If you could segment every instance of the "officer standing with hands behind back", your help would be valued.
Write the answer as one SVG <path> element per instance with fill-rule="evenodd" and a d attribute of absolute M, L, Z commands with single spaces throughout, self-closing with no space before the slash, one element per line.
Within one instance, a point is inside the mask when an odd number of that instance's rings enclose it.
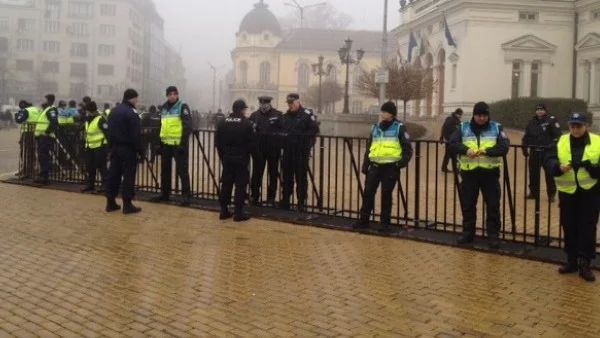
<path fill-rule="evenodd" d="M 573 113 L 568 122 L 570 133 L 561 136 L 557 144 L 548 151 L 545 163 L 547 171 L 555 176 L 559 194 L 560 222 L 564 232 L 565 250 L 567 254 L 568 262 L 559 269 L 559 274 L 566 274 L 578 272 L 585 281 L 592 282 L 596 280 L 591 267 L 591 262 L 596 256 L 597 225 L 600 212 L 600 185 L 598 181 L 600 177 L 600 136 L 589 131 L 588 119 L 585 113 Z"/>
<path fill-rule="evenodd" d="M 498 249 L 500 245 L 500 232 L 501 228 L 500 207 L 501 188 L 500 183 L 500 169 L 503 164 L 503 158 L 508 153 L 510 144 L 508 137 L 499 123 L 490 120 L 489 106 L 484 102 L 479 102 L 474 105 L 472 121 L 462 123 L 460 130 L 456 131 L 451 140 L 451 150 L 460 156 L 459 160 L 462 180 L 460 187 L 463 217 L 463 234 L 457 240 L 458 245 L 468 244 L 474 241 L 477 213 L 477 203 L 480 189 L 486 206 L 486 225 L 490 248 Z"/>
<path fill-rule="evenodd" d="M 172 177 L 172 161 L 175 160 L 176 168 L 176 177 L 181 178 L 183 199 L 180 205 L 187 206 L 191 203 L 191 195 L 190 178 L 188 170 L 189 163 L 189 139 L 192 129 L 192 119 L 190 110 L 188 105 L 179 99 L 178 88 L 171 86 L 166 89 L 166 93 L 168 100 L 162 105 L 160 135 L 161 143 L 160 147 L 161 161 L 161 195 L 154 199 L 153 202 L 170 201 Z"/>
<path fill-rule="evenodd" d="M 40 169 L 39 177 L 33 182 L 43 184 L 49 184 L 49 174 L 51 163 L 51 156 L 50 154 L 53 149 L 56 136 L 55 132 L 58 128 L 58 110 L 54 105 L 55 97 L 52 93 L 45 96 L 46 101 L 42 106 L 43 111 L 39 114 L 34 134 L 38 145 L 38 158 Z"/>

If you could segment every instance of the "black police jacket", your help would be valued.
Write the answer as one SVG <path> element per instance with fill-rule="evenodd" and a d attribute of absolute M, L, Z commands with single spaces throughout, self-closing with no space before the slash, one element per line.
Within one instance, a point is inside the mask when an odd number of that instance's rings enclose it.
<path fill-rule="evenodd" d="M 310 148 L 313 144 L 315 138 L 319 131 L 319 127 L 313 114 L 309 111 L 302 107 L 296 112 L 287 111 L 282 117 L 280 122 L 281 128 L 281 133 L 284 148 L 295 147 Z"/>
<path fill-rule="evenodd" d="M 440 141 L 445 141 L 449 142 L 452 136 L 456 130 L 460 129 L 461 123 L 461 119 L 458 117 L 453 113 L 445 119 L 444 123 L 442 127 L 441 132 Z"/>
<path fill-rule="evenodd" d="M 283 113 L 275 109 L 270 109 L 269 111 L 263 112 L 259 110 L 254 112 L 248 119 L 254 123 L 259 142 L 259 147 L 263 148 L 267 146 L 270 147 L 279 145 L 278 135 L 281 133 L 281 125 L 280 123 Z"/>
<path fill-rule="evenodd" d="M 546 114 L 541 120 L 535 115 L 526 127 L 524 135 L 522 139 L 522 144 L 526 146 L 549 146 L 558 141 L 558 140 L 562 134 L 558 120 L 554 117 Z"/>
<path fill-rule="evenodd" d="M 126 102 L 114 107 L 108 118 L 108 142 L 111 147 L 130 147 L 137 152 L 142 154 L 141 129 L 140 119 L 134 107 L 130 103 Z"/>
<path fill-rule="evenodd" d="M 256 154 L 257 148 L 257 139 L 253 123 L 242 115 L 232 114 L 217 125 L 215 135 L 215 144 L 218 154 L 222 161 L 231 161 L 247 163 L 252 155 Z"/>

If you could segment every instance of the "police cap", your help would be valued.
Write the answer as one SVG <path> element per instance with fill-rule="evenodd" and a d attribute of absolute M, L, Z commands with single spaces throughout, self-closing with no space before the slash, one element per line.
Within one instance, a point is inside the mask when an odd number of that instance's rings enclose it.
<path fill-rule="evenodd" d="M 295 93 L 292 93 L 287 96 L 287 103 L 290 104 L 297 100 L 301 99 L 300 98 L 299 94 Z"/>
<path fill-rule="evenodd" d="M 272 97 L 268 96 L 260 96 L 259 98 L 258 96 L 259 103 L 263 104 L 268 103 L 270 103 L 273 99 Z"/>
<path fill-rule="evenodd" d="M 580 112 L 576 112 L 571 115 L 569 121 L 568 119 L 568 124 L 587 124 L 588 122 L 587 114 L 585 113 Z"/>
<path fill-rule="evenodd" d="M 240 99 L 241 100 L 236 100 L 233 104 L 232 109 L 234 113 L 238 113 L 242 111 L 248 107 L 245 101 Z"/>

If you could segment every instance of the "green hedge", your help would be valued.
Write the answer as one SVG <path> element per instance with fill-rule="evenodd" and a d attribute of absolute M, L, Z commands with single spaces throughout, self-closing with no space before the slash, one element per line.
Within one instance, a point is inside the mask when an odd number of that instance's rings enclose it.
<path fill-rule="evenodd" d="M 567 129 L 566 121 L 573 112 L 588 112 L 588 106 L 586 102 L 580 99 L 560 98 L 543 98 L 523 97 L 525 98 L 510 99 L 494 102 L 490 104 L 491 118 L 496 121 L 509 128 L 524 129 L 535 113 L 535 106 L 540 103 L 545 104 L 548 113 L 556 117 L 560 121 L 562 129 Z M 588 113 L 590 124 L 592 120 L 592 114 Z"/>

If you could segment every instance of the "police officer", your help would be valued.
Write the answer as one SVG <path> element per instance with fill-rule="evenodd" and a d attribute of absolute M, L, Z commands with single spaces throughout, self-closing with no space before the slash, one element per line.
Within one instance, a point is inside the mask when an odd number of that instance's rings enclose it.
<path fill-rule="evenodd" d="M 166 93 L 168 100 L 163 104 L 163 108 L 161 112 L 161 118 L 160 137 L 161 143 L 160 147 L 161 159 L 161 195 L 153 199 L 154 202 L 169 201 L 171 192 L 172 174 L 172 161 L 175 160 L 176 168 L 176 177 L 181 179 L 183 199 L 180 205 L 185 206 L 190 205 L 191 199 L 191 195 L 190 178 L 188 170 L 189 158 L 189 139 L 192 129 L 192 123 L 190 109 L 186 103 L 179 99 L 178 89 L 174 86 L 171 86 L 166 89 Z"/>
<path fill-rule="evenodd" d="M 112 111 L 108 119 L 108 142 L 111 147 L 109 173 L 108 182 L 106 188 L 106 195 L 107 199 L 106 212 L 120 211 L 121 207 L 116 202 L 116 198 L 119 194 L 120 188 L 122 183 L 123 214 L 132 214 L 140 212 L 141 208 L 137 207 L 132 204 L 137 166 L 137 155 L 143 156 L 141 142 L 141 133 L 140 120 L 135 109 L 138 99 L 138 93 L 133 89 L 128 89 L 124 92 L 123 99 L 123 103 L 115 107 Z"/>
<path fill-rule="evenodd" d="M 111 111 L 110 106 L 110 104 L 109 103 L 105 103 L 104 106 L 103 114 L 105 118 L 109 118 L 107 117 L 109 116 Z"/>
<path fill-rule="evenodd" d="M 108 125 L 104 115 L 98 112 L 98 108 L 96 103 L 92 101 L 86 106 L 87 118 L 85 125 L 85 159 L 87 174 L 86 185 L 81 192 L 87 192 L 94 191 L 95 187 L 97 173 L 101 175 L 102 186 L 97 192 L 104 192 L 104 188 L 108 177 L 107 170 L 107 158 L 108 154 L 107 147 L 107 133 Z"/>
<path fill-rule="evenodd" d="M 79 138 L 77 134 L 77 129 L 75 125 L 76 119 L 80 120 L 79 113 L 75 100 L 71 100 L 68 105 L 68 108 L 65 101 L 60 101 L 58 107 L 58 119 L 59 127 L 57 131 L 57 136 L 60 146 L 57 155 L 60 165 L 64 168 L 72 168 L 77 159 L 77 145 Z M 71 161 L 68 160 L 70 156 Z"/>
<path fill-rule="evenodd" d="M 535 199 L 537 194 L 540 190 L 540 173 L 544 160 L 545 152 L 549 146 L 557 142 L 561 135 L 560 125 L 557 119 L 547 113 L 545 105 L 539 103 L 535 108 L 535 115 L 526 127 L 522 142 L 523 147 L 522 149 L 524 157 L 529 157 L 529 186 L 530 192 L 527 199 Z M 548 197 L 550 202 L 555 202 L 556 186 L 552 174 L 544 170 Z"/>
<path fill-rule="evenodd" d="M 441 171 L 445 173 L 453 172 L 448 169 L 448 163 L 452 160 L 452 167 L 454 171 L 456 168 L 456 157 L 450 150 L 449 142 L 453 134 L 460 128 L 463 111 L 461 108 L 457 108 L 450 116 L 448 116 L 445 120 L 441 130 L 440 141 L 446 143 L 444 156 L 441 167 Z"/>
<path fill-rule="evenodd" d="M 216 128 L 220 122 L 221 123 L 225 118 L 225 115 L 220 108 L 217 113 L 214 116 L 214 127 Z M 209 113 L 210 114 L 211 114 L 210 110 Z"/>
<path fill-rule="evenodd" d="M 38 158 L 40 169 L 39 177 L 33 182 L 43 184 L 49 184 L 49 174 L 51 163 L 51 152 L 54 145 L 55 133 L 58 127 L 58 113 L 57 109 L 54 105 L 55 97 L 52 93 L 45 96 L 46 102 L 42 106 L 42 111 L 38 117 L 34 134 L 36 138 L 38 146 Z"/>
<path fill-rule="evenodd" d="M 19 103 L 20 110 L 15 116 L 15 121 L 17 124 L 21 124 L 21 132 L 19 144 L 20 146 L 20 156 L 23 161 L 23 165 L 20 169 L 19 176 L 23 178 L 33 177 L 35 169 L 35 145 L 34 130 L 40 113 L 38 109 L 30 103 L 22 99 Z"/>
<path fill-rule="evenodd" d="M 387 231 L 391 222 L 392 200 L 392 194 L 400 175 L 400 169 L 405 168 L 413 156 L 413 150 L 403 124 L 396 119 L 397 113 L 397 106 L 392 102 L 385 102 L 381 108 L 382 121 L 378 124 L 374 124 L 371 131 L 371 137 L 368 143 L 362 168 L 362 173 L 367 175 L 362 207 L 360 211 L 360 220 L 355 223 L 354 228 L 357 229 L 369 227 L 369 220 L 374 208 L 376 193 L 380 183 L 382 187 L 380 230 Z"/>
<path fill-rule="evenodd" d="M 277 189 L 279 162 L 281 154 L 281 148 L 277 138 L 281 131 L 280 121 L 283 113 L 273 108 L 271 102 L 273 98 L 268 96 L 262 96 L 258 98 L 260 106 L 258 110 L 251 115 L 250 120 L 255 124 L 258 137 L 258 150 L 253 158 L 252 167 L 251 194 L 251 204 L 258 204 L 261 196 L 261 190 L 265 166 L 267 165 L 268 171 L 267 204 L 274 206 Z"/>
<path fill-rule="evenodd" d="M 459 160 L 462 179 L 460 190 L 462 202 L 463 222 L 463 233 L 457 240 L 457 244 L 461 245 L 473 242 L 475 233 L 477 202 L 480 189 L 486 206 L 486 225 L 490 248 L 495 249 L 499 248 L 500 244 L 499 236 L 501 227 L 500 212 L 500 202 L 501 190 L 499 181 L 500 175 L 500 169 L 503 163 L 503 158 L 509 151 L 509 139 L 500 124 L 490 120 L 489 106 L 484 102 L 479 102 L 474 105 L 472 121 L 462 123 L 461 128 L 455 132 L 451 139 L 451 150 L 460 156 Z"/>
<path fill-rule="evenodd" d="M 596 241 L 597 227 L 600 211 L 600 185 L 598 181 L 600 177 L 600 136 L 589 131 L 588 119 L 585 113 L 573 113 L 568 122 L 570 133 L 561 136 L 557 144 L 548 151 L 545 163 L 548 172 L 555 175 L 559 193 L 560 221 L 564 232 L 565 246 L 568 262 L 558 270 L 561 275 L 579 271 L 579 275 L 585 280 L 591 282 L 596 280 L 591 267 L 591 261 L 596 257 Z"/>
<path fill-rule="evenodd" d="M 309 111 L 303 108 L 298 94 L 292 93 L 287 96 L 287 101 L 289 109 L 281 118 L 281 124 L 283 140 L 283 157 L 282 161 L 283 179 L 283 195 L 279 205 L 283 209 L 290 209 L 290 200 L 293 190 L 295 179 L 296 185 L 296 190 L 298 201 L 298 211 L 302 212 L 306 210 L 306 203 L 308 191 L 308 169 L 310 152 L 316 136 L 319 131 L 315 116 Z"/>
<path fill-rule="evenodd" d="M 256 152 L 257 148 L 257 140 L 253 123 L 245 117 L 248 108 L 246 104 L 243 100 L 238 100 L 233 103 L 233 113 L 228 117 L 224 119 L 222 123 L 218 124 L 215 134 L 215 145 L 222 162 L 221 191 L 220 202 L 221 210 L 220 219 L 223 220 L 233 217 L 235 222 L 242 222 L 250 219 L 250 216 L 244 213 L 243 209 L 246 197 L 246 191 L 249 179 L 249 174 L 248 167 L 250 156 Z M 235 184 L 235 190 L 234 211 L 233 216 L 229 211 L 228 206 L 231 201 L 232 189 Z"/>

